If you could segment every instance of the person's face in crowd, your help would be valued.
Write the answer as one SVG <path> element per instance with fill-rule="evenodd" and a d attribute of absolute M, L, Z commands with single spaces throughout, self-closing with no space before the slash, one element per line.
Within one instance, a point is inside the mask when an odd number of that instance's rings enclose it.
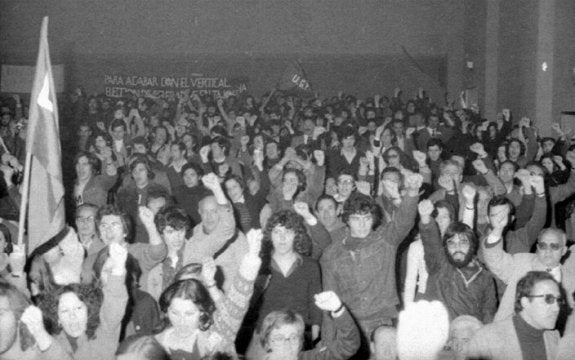
<path fill-rule="evenodd" d="M 377 329 L 374 335 L 374 341 L 370 343 L 370 347 L 373 355 L 373 360 L 397 360 L 398 355 L 397 344 L 397 337 L 395 329 Z"/>
<path fill-rule="evenodd" d="M 509 145 L 509 155 L 511 159 L 517 159 L 520 157 L 521 153 L 521 147 L 519 142 L 517 141 L 511 141 Z"/>
<path fill-rule="evenodd" d="M 402 122 L 394 122 L 392 126 L 393 126 L 393 131 L 396 137 L 403 137 L 404 133 L 404 126 Z"/>
<path fill-rule="evenodd" d="M 391 184 L 391 185 L 395 184 L 394 188 L 397 187 L 398 191 L 401 187 L 401 177 L 399 173 L 397 172 L 387 172 L 382 175 L 381 180 L 383 191 L 384 196 L 388 197 L 392 196 L 391 192 L 392 191 L 387 189 L 388 185 L 386 184 Z"/>
<path fill-rule="evenodd" d="M 165 197 L 161 196 L 156 198 L 149 199 L 147 203 L 147 207 L 151 210 L 154 215 L 157 215 L 161 209 L 165 207 L 167 202 Z"/>
<path fill-rule="evenodd" d="M 218 210 L 218 205 L 214 196 L 209 196 L 204 199 L 200 202 L 199 209 L 199 213 L 201 217 L 204 231 L 206 234 L 210 234 L 212 232 L 218 227 L 220 218 Z"/>
<path fill-rule="evenodd" d="M 116 109 L 114 112 L 114 119 L 124 119 L 124 113 L 122 109 Z"/>
<path fill-rule="evenodd" d="M 497 136 L 497 127 L 493 125 L 490 125 L 488 128 L 489 133 L 489 137 L 493 139 Z"/>
<path fill-rule="evenodd" d="M 539 239 L 537 243 L 537 256 L 541 263 L 545 265 L 548 268 L 554 268 L 560 265 L 561 258 L 564 256 L 567 250 L 564 239 L 557 233 L 553 232 L 545 232 Z"/>
<path fill-rule="evenodd" d="M 452 164 L 447 164 L 444 168 L 441 174 L 449 177 L 457 183 L 460 183 L 462 179 L 461 169 L 457 166 Z"/>
<path fill-rule="evenodd" d="M 305 135 L 312 136 L 315 126 L 314 120 L 309 118 L 305 120 L 303 124 L 303 131 Z"/>
<path fill-rule="evenodd" d="M 112 137 L 117 141 L 123 140 L 125 135 L 125 128 L 122 126 L 118 126 L 112 129 Z"/>
<path fill-rule="evenodd" d="M 10 114 L 3 114 L 1 118 L 0 117 L 1 125 L 4 126 L 8 126 L 8 125 L 10 122 L 11 118 Z"/>
<path fill-rule="evenodd" d="M 467 345 L 477 330 L 471 326 L 464 324 L 452 328 L 451 331 L 449 343 L 450 347 L 455 355 L 455 360 L 466 360 L 466 355 Z"/>
<path fill-rule="evenodd" d="M 507 160 L 506 148 L 503 144 L 502 146 L 499 146 L 497 152 L 497 159 L 501 162 Z"/>
<path fill-rule="evenodd" d="M 170 149 L 171 151 L 172 162 L 173 161 L 179 161 L 183 159 L 183 153 L 180 149 L 179 145 L 177 144 L 173 144 Z"/>
<path fill-rule="evenodd" d="M 553 280 L 543 280 L 535 284 L 530 295 L 532 297 L 523 297 L 521 300 L 521 304 L 523 309 L 520 313 L 524 320 L 533 327 L 539 330 L 550 330 L 555 328 L 556 321 L 560 311 L 560 307 L 556 299 L 560 297 L 561 295 L 558 285 Z M 544 297 L 533 297 L 540 295 L 553 295 L 555 299 L 552 304 L 548 304 Z"/>
<path fill-rule="evenodd" d="M 81 139 L 85 139 L 89 138 L 92 132 L 89 126 L 83 125 L 81 125 L 78 131 L 78 135 Z"/>
<path fill-rule="evenodd" d="M 268 343 L 268 347 L 270 351 L 270 355 L 277 359 L 281 359 L 279 357 L 274 357 L 280 355 L 282 359 L 289 360 L 297 360 L 301 347 L 301 334 L 299 334 L 297 326 L 293 324 L 285 324 L 277 328 L 273 329 L 269 334 Z"/>
<path fill-rule="evenodd" d="M 215 142 L 211 144 L 211 150 L 213 158 L 217 159 L 221 158 L 225 156 L 224 151 L 224 149 L 216 142 Z"/>
<path fill-rule="evenodd" d="M 269 142 L 271 143 L 266 144 L 266 152 L 265 154 L 268 159 L 278 159 L 279 157 L 279 153 L 277 145 L 277 143 L 273 142 Z"/>
<path fill-rule="evenodd" d="M 465 166 L 465 159 L 463 156 L 457 155 L 452 155 L 450 159 L 456 162 L 462 170 Z"/>
<path fill-rule="evenodd" d="M 197 173 L 193 168 L 189 168 L 184 172 L 183 177 L 184 184 L 189 188 L 192 188 L 198 185 L 199 183 L 200 178 Z"/>
<path fill-rule="evenodd" d="M 441 147 L 438 145 L 428 146 L 428 155 L 431 161 L 438 161 L 440 158 L 442 151 Z"/>
<path fill-rule="evenodd" d="M 100 151 L 106 147 L 107 147 L 107 144 L 105 139 L 101 136 L 97 136 L 95 140 L 95 143 L 96 149 Z"/>
<path fill-rule="evenodd" d="M 281 225 L 276 225 L 271 232 L 271 238 L 275 256 L 276 255 L 286 255 L 290 254 L 294 252 L 294 247 L 295 233 L 292 229 L 288 229 Z"/>
<path fill-rule="evenodd" d="M 151 116 L 150 117 L 150 121 L 149 128 L 154 128 L 160 125 L 160 120 L 158 116 L 157 115 L 153 115 Z"/>
<path fill-rule="evenodd" d="M 95 221 L 97 209 L 90 207 L 82 207 L 78 212 L 76 218 L 76 225 L 79 236 L 84 237 L 88 237 L 96 233 L 96 228 Z"/>
<path fill-rule="evenodd" d="M 126 237 L 124 226 L 121 217 L 117 215 L 104 215 L 101 220 L 98 227 L 101 239 L 107 246 L 112 243 L 123 244 L 125 241 L 125 235 Z"/>
<path fill-rule="evenodd" d="M 413 102 L 409 102 L 407 105 L 406 110 L 410 114 L 415 112 L 415 104 Z"/>
<path fill-rule="evenodd" d="M 541 164 L 546 170 L 548 174 L 552 174 L 554 171 L 554 164 L 551 158 L 546 157 L 541 160 Z"/>
<path fill-rule="evenodd" d="M 9 299 L 5 296 L 1 296 L 0 299 L 0 356 L 12 348 L 17 339 L 18 322 L 15 315 L 10 306 Z"/>
<path fill-rule="evenodd" d="M 503 205 L 492 206 L 489 210 L 489 220 L 491 225 L 498 223 L 502 223 L 503 222 L 506 227 L 510 220 L 510 210 L 511 212 L 510 206 L 506 204 L 501 204 Z"/>
<path fill-rule="evenodd" d="M 367 237 L 372 230 L 373 222 L 373 215 L 370 213 L 357 213 L 355 214 L 351 214 L 348 219 L 348 223 L 350 230 L 351 236 L 354 237 L 363 239 L 363 238 Z"/>
<path fill-rule="evenodd" d="M 97 106 L 98 104 L 96 99 L 95 98 L 91 98 L 88 103 L 88 106 L 90 113 L 95 113 L 97 110 Z"/>
<path fill-rule="evenodd" d="M 386 160 L 389 166 L 392 167 L 401 168 L 399 154 L 395 151 L 389 151 L 387 155 Z"/>
<path fill-rule="evenodd" d="M 201 312 L 199 308 L 194 304 L 192 300 L 177 297 L 173 298 L 168 308 L 168 318 L 176 333 L 183 338 L 191 336 L 199 329 Z"/>
<path fill-rule="evenodd" d="M 468 265 L 472 259 L 473 255 L 471 252 L 471 245 L 470 241 L 467 237 L 457 234 L 446 241 L 446 246 L 448 254 L 450 258 L 450 262 L 455 266 L 459 268 L 462 268 Z"/>
<path fill-rule="evenodd" d="M 72 292 L 68 292 L 61 295 L 58 304 L 58 319 L 63 329 L 67 335 L 73 338 L 77 338 L 84 334 L 87 328 L 88 314 L 88 310 L 86 304 L 80 300 L 76 294 Z"/>
<path fill-rule="evenodd" d="M 342 147 L 347 150 L 351 150 L 354 147 L 355 143 L 355 136 L 353 135 L 347 137 L 342 140 Z"/>
<path fill-rule="evenodd" d="M 437 214 L 435 219 L 438 225 L 440 232 L 442 236 L 445 232 L 447 228 L 451 223 L 451 217 L 448 209 L 443 207 L 439 207 L 438 209 L 437 207 Z"/>
<path fill-rule="evenodd" d="M 550 140 L 547 140 L 542 143 L 542 149 L 544 153 L 551 153 L 555 144 L 554 143 L 554 142 Z"/>
<path fill-rule="evenodd" d="M 165 129 L 163 128 L 157 128 L 155 134 L 155 140 L 156 144 L 165 144 L 167 140 L 167 133 Z"/>
<path fill-rule="evenodd" d="M 531 175 L 544 176 L 544 172 L 542 168 L 541 170 L 541 167 L 534 165 L 530 165 L 525 168 L 530 172 Z"/>
<path fill-rule="evenodd" d="M 187 134 L 182 137 L 182 141 L 185 145 L 188 151 L 188 154 L 191 150 L 192 151 L 194 145 L 193 138 L 191 135 Z"/>
<path fill-rule="evenodd" d="M 375 111 L 371 110 L 368 110 L 366 113 L 366 119 L 375 119 L 376 115 Z M 375 131 L 375 124 L 374 125 L 374 130 L 372 131 Z M 368 125 L 369 127 L 369 124 Z"/>
<path fill-rule="evenodd" d="M 135 145 L 134 143 L 132 150 L 133 148 L 133 153 L 142 154 L 147 154 L 147 152 L 146 145 L 141 143 L 136 143 Z"/>
<path fill-rule="evenodd" d="M 188 121 L 185 117 L 181 117 L 178 121 L 175 128 L 177 137 L 180 138 L 185 134 L 189 125 Z"/>
<path fill-rule="evenodd" d="M 293 194 L 296 192 L 299 185 L 299 180 L 296 174 L 292 172 L 287 172 L 289 173 L 284 174 L 282 185 L 284 195 L 285 194 Z"/>
<path fill-rule="evenodd" d="M 337 221 L 337 204 L 330 199 L 323 199 L 318 203 L 317 208 L 317 215 L 320 222 L 327 228 L 329 228 L 334 225 Z"/>
<path fill-rule="evenodd" d="M 399 110 L 395 112 L 393 116 L 394 119 L 402 120 L 404 119 L 404 115 L 403 111 Z M 411 125 L 411 122 L 410 123 Z"/>
<path fill-rule="evenodd" d="M 211 105 L 207 107 L 207 115 L 211 117 L 215 115 L 216 111 L 216 110 L 215 106 Z"/>
<path fill-rule="evenodd" d="M 433 129 L 437 129 L 439 126 L 439 122 L 440 122 L 438 117 L 436 116 L 430 116 L 428 120 L 428 126 Z"/>
<path fill-rule="evenodd" d="M 505 163 L 501 165 L 501 166 L 498 174 L 503 183 L 512 183 L 515 175 L 515 166 L 509 163 Z"/>
<path fill-rule="evenodd" d="M 78 159 L 75 166 L 78 181 L 82 182 L 87 181 L 92 177 L 93 171 L 92 167 L 87 157 L 83 156 L 79 158 Z"/>
<path fill-rule="evenodd" d="M 344 122 L 344 118 L 341 116 L 335 116 L 334 119 L 334 126 L 339 127 Z"/>
<path fill-rule="evenodd" d="M 234 179 L 228 179 L 225 183 L 226 191 L 232 202 L 237 202 L 241 200 L 243 196 L 243 190 L 239 183 Z"/>
<path fill-rule="evenodd" d="M 339 175 L 337 184 L 338 190 L 338 194 L 344 198 L 346 198 L 346 199 L 350 196 L 353 191 L 355 187 L 355 181 L 351 175 L 344 174 L 344 175 Z"/>
<path fill-rule="evenodd" d="M 380 136 L 380 140 L 382 144 L 382 146 L 388 147 L 391 146 L 392 138 L 391 130 L 388 128 L 387 128 L 383 130 Z"/>
<path fill-rule="evenodd" d="M 168 249 L 168 253 L 175 253 L 179 251 L 184 246 L 186 232 L 185 228 L 179 229 L 180 230 L 175 229 L 171 226 L 166 226 L 162 232 L 162 237 Z"/>
<path fill-rule="evenodd" d="M 254 144 L 254 147 L 257 149 L 264 149 L 264 141 L 262 136 L 258 135 L 256 135 L 253 140 Z"/>
<path fill-rule="evenodd" d="M 132 176 L 138 188 L 142 188 L 146 186 L 148 183 L 148 171 L 147 167 L 143 164 L 142 163 L 138 163 L 134 168 L 132 171 Z"/>

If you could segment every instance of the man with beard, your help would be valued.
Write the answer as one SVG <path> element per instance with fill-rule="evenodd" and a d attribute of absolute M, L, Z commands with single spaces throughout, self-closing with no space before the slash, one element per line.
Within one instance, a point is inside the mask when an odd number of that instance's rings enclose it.
<path fill-rule="evenodd" d="M 531 360 L 556 359 L 557 350 L 559 341 L 559 332 L 554 330 L 561 306 L 565 300 L 561 293 L 559 284 L 550 273 L 539 271 L 530 271 L 517 284 L 513 316 L 487 325 L 477 332 L 468 344 L 467 353 L 467 359 L 516 360 Z"/>
<path fill-rule="evenodd" d="M 425 260 L 429 274 L 425 298 L 429 300 L 438 300 L 444 303 L 449 313 L 451 320 L 461 315 L 471 315 L 486 323 L 491 322 L 497 308 L 496 296 L 494 279 L 486 269 L 476 260 L 477 240 L 473 231 L 468 225 L 459 222 L 455 222 L 449 225 L 442 239 L 437 225 L 431 216 L 434 210 L 433 204 L 428 200 L 424 200 L 419 205 L 421 239 L 424 246 Z"/>

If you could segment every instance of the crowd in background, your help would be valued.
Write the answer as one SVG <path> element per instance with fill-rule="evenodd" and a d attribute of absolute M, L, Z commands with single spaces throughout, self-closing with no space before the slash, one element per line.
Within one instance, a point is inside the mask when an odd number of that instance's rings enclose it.
<path fill-rule="evenodd" d="M 26 256 L 24 247 L 16 241 L 27 124 L 26 105 L 18 96 L 2 98 L 0 125 L 0 246 L 0 359 L 466 359 L 575 359 L 575 317 L 571 315 L 575 297 L 575 262 L 570 245 L 575 236 L 575 145 L 571 145 L 572 130 L 553 123 L 553 137 L 540 137 L 538 122 L 503 109 L 496 119 L 483 119 L 476 106 L 433 103 L 421 88 L 411 99 L 398 88 L 391 97 L 376 95 L 363 100 L 342 92 L 330 98 L 275 91 L 258 98 L 228 93 L 221 99 L 186 91 L 173 98 L 109 98 L 102 95 L 87 96 L 80 87 L 59 103 L 68 227 Z"/>

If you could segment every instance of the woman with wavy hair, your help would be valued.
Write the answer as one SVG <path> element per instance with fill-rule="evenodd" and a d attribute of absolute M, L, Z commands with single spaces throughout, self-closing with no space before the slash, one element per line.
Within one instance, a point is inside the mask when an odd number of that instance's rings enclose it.
<path fill-rule="evenodd" d="M 321 311 L 313 305 L 313 295 L 321 291 L 321 278 L 319 264 L 309 256 L 311 247 L 311 240 L 308 234 L 302 217 L 292 210 L 283 210 L 273 214 L 268 221 L 264 230 L 264 263 L 258 284 L 260 294 L 256 294 L 255 299 L 254 310 L 258 313 L 257 328 L 248 351 L 247 358 L 260 358 L 263 350 L 261 346 L 261 327 L 263 319 L 271 312 L 289 307 L 303 316 L 306 329 L 307 340 L 306 347 L 311 346 L 311 340 L 315 340 L 319 334 L 319 326 L 321 322 Z M 302 203 L 296 203 L 296 206 L 308 206 Z"/>
<path fill-rule="evenodd" d="M 125 312 L 128 297 L 125 281 L 127 251 L 123 246 L 114 243 L 109 246 L 110 256 L 102 268 L 100 278 L 104 284 L 102 289 L 94 285 L 80 284 L 72 284 L 57 288 L 55 291 L 42 294 L 38 297 L 38 304 L 46 318 L 47 330 L 62 347 L 76 360 L 104 360 L 113 359 L 119 342 L 121 322 Z"/>

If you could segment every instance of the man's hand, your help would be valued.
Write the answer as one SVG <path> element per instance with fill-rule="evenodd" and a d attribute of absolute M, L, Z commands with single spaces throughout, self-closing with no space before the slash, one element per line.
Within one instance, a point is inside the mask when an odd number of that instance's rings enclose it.
<path fill-rule="evenodd" d="M 205 187 L 213 192 L 220 190 L 221 190 L 221 186 L 218 179 L 217 175 L 213 173 L 208 173 L 210 174 L 207 174 L 202 177 L 202 181 Z"/>
<path fill-rule="evenodd" d="M 413 153 L 413 157 L 419 165 L 421 167 L 426 165 L 426 161 L 427 157 L 426 153 L 416 150 L 414 150 Z"/>
<path fill-rule="evenodd" d="M 324 311 L 334 312 L 341 308 L 342 302 L 335 292 L 331 291 L 324 291 L 326 292 L 319 293 L 314 296 L 315 303 L 317 307 Z"/>
<path fill-rule="evenodd" d="M 203 163 L 207 163 L 209 159 L 208 158 L 209 154 L 211 150 L 211 146 L 210 145 L 206 145 L 202 147 L 199 152 L 201 159 Z"/>
<path fill-rule="evenodd" d="M 113 274 L 119 276 L 125 274 L 125 264 L 127 259 L 128 253 L 126 247 L 116 243 L 111 243 L 109 246 L 109 257 L 110 265 Z"/>
<path fill-rule="evenodd" d="M 482 143 L 476 142 L 470 146 L 470 150 L 480 156 L 482 156 L 486 155 L 486 153 L 484 147 Z"/>
<path fill-rule="evenodd" d="M 537 175 L 531 175 L 529 179 L 529 182 L 534 189 L 536 194 L 539 195 L 544 195 L 545 193 L 544 177 Z"/>
<path fill-rule="evenodd" d="M 519 123 L 519 126 L 522 127 L 526 127 L 526 128 L 530 127 L 530 119 L 527 117 L 522 117 Z"/>
<path fill-rule="evenodd" d="M 309 218 L 313 216 L 310 211 L 307 203 L 299 201 L 296 201 L 293 206 L 294 210 L 297 214 L 301 216 L 305 219 Z"/>
<path fill-rule="evenodd" d="M 414 197 L 419 195 L 419 190 L 423 182 L 423 178 L 420 174 L 414 173 L 412 173 L 405 176 L 405 185 L 407 192 L 408 195 Z"/>
<path fill-rule="evenodd" d="M 471 206 L 475 203 L 474 202 L 477 192 L 477 190 L 474 185 L 470 184 L 471 183 L 467 183 L 463 185 L 462 190 L 462 194 L 466 204 L 470 206 Z"/>
<path fill-rule="evenodd" d="M 314 150 L 313 153 L 314 158 L 316 159 L 317 165 L 318 166 L 322 167 L 325 163 L 325 152 L 322 150 Z"/>
<path fill-rule="evenodd" d="M 213 285 L 215 282 L 215 275 L 217 271 L 217 267 L 215 261 L 212 257 L 207 257 L 202 260 L 202 267 L 201 272 L 203 283 L 207 286 Z"/>
<path fill-rule="evenodd" d="M 138 209 L 138 214 L 141 221 L 146 228 L 155 228 L 155 224 L 154 222 L 155 216 L 152 210 L 144 206 L 139 206 Z"/>
<path fill-rule="evenodd" d="M 424 300 L 408 304 L 405 310 L 400 312 L 397 333 L 397 347 L 400 359 L 405 360 L 431 360 L 436 359 L 448 339 L 449 333 L 449 316 L 446 308 L 441 302 L 437 301 L 430 302 Z"/>
<path fill-rule="evenodd" d="M 240 139 L 240 143 L 243 148 L 247 147 L 247 146 L 249 143 L 250 139 L 249 135 L 242 135 Z"/>
<path fill-rule="evenodd" d="M 519 179 L 519 180 L 524 187 L 528 187 L 531 186 L 530 179 L 531 175 L 529 171 L 525 169 L 519 169 L 515 174 L 515 178 Z"/>
<path fill-rule="evenodd" d="M 480 159 L 477 159 L 472 162 L 472 164 L 473 166 L 478 173 L 483 175 L 487 173 L 488 171 L 488 169 L 484 161 Z"/>
<path fill-rule="evenodd" d="M 261 229 L 250 229 L 246 235 L 246 237 L 248 245 L 248 254 L 255 256 L 259 256 L 261 249 L 262 244 L 263 234 Z"/>
<path fill-rule="evenodd" d="M 427 200 L 422 200 L 418 205 L 418 210 L 422 223 L 427 224 L 430 222 L 431 216 L 434 210 L 434 206 L 432 202 L 431 201 L 426 199 Z"/>
<path fill-rule="evenodd" d="M 450 176 L 446 175 L 441 175 L 438 179 L 438 184 L 448 192 L 452 192 L 455 191 L 455 184 L 453 180 Z"/>

